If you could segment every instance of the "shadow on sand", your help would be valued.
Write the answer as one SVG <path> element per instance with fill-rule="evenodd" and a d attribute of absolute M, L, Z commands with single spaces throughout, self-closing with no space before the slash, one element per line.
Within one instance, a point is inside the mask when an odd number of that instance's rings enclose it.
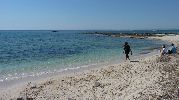
<path fill-rule="evenodd" d="M 138 61 L 129 61 L 132 62 L 140 62 Z"/>

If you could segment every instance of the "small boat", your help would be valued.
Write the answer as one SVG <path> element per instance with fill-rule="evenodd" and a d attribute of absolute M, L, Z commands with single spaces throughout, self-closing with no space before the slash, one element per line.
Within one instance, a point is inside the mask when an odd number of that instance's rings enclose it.
<path fill-rule="evenodd" d="M 53 31 L 51 32 L 59 32 L 55 30 Z"/>

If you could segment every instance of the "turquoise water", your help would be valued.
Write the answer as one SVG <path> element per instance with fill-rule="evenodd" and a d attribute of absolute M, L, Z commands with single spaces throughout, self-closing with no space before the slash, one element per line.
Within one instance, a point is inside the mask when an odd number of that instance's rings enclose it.
<path fill-rule="evenodd" d="M 60 72 L 69 69 L 74 69 L 84 67 L 89 67 L 93 65 L 97 65 L 101 63 L 107 63 L 105 64 L 116 62 L 124 58 L 122 52 L 122 47 L 125 41 L 128 41 L 133 51 L 134 55 L 140 54 L 143 50 L 149 49 L 155 47 L 161 47 L 161 45 L 166 43 L 162 41 L 154 41 L 141 39 L 127 38 L 117 38 L 106 36 L 100 35 L 84 34 L 80 34 L 87 31 L 60 31 L 56 32 L 48 31 L 0 31 L 0 81 L 2 82 L 8 80 L 12 80 L 29 76 L 35 76 L 49 73 Z"/>

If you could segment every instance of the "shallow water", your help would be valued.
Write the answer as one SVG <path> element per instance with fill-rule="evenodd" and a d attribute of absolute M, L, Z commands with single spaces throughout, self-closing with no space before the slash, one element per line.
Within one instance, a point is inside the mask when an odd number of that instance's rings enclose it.
<path fill-rule="evenodd" d="M 69 69 L 76 69 L 82 67 L 88 67 L 92 65 L 97 65 L 102 63 L 106 64 L 114 62 L 118 62 L 119 60 L 123 59 L 122 47 L 124 42 L 128 41 L 131 46 L 134 55 L 140 54 L 141 52 L 149 50 L 150 48 L 154 48 L 161 47 L 162 44 L 166 44 L 166 42 L 157 40 L 150 40 L 130 38 L 116 38 L 102 35 L 80 34 L 87 31 L 60 31 L 56 32 L 48 31 L 0 31 L 0 81 L 2 82 L 8 80 L 12 80 L 29 76 L 36 76 L 49 73 L 60 72 Z"/>

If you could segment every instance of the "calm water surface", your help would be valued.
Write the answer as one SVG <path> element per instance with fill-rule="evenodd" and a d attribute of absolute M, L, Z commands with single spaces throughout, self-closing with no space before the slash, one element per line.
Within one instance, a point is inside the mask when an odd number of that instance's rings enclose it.
<path fill-rule="evenodd" d="M 162 47 L 160 46 L 166 42 L 161 41 L 154 41 L 142 39 L 120 38 L 116 38 L 100 35 L 84 34 L 80 34 L 87 31 L 60 31 L 56 32 L 48 31 L 0 31 L 0 81 L 2 82 L 6 80 L 12 80 L 24 77 L 30 76 L 34 76 L 49 73 L 58 72 L 69 69 L 73 69 L 83 67 L 88 67 L 91 65 L 97 65 L 100 63 L 110 63 L 119 61 L 123 57 L 122 50 L 122 46 L 126 40 L 128 41 L 132 48 L 135 55 L 136 55 L 148 49 L 158 47 Z"/>

